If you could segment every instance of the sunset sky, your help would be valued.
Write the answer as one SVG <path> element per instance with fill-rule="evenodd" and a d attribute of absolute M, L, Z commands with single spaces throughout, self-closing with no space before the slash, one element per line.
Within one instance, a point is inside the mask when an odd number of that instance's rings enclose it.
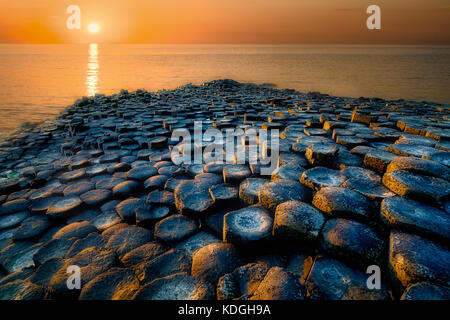
<path fill-rule="evenodd" d="M 0 43 L 81 43 L 94 41 L 101 43 L 152 43 L 165 44 L 169 43 L 210 44 L 386 44 L 441 44 L 450 45 L 450 0 L 388 0 L 384 1 L 342 0 L 85 0 L 0 0 Z M 369 31 L 366 27 L 366 9 L 371 3 L 381 6 L 382 31 Z M 80 5 L 82 27 L 81 31 L 67 30 L 66 23 L 68 16 L 65 9 L 70 5 Z M 97 23 L 100 29 L 97 33 L 88 32 L 91 23 Z"/>

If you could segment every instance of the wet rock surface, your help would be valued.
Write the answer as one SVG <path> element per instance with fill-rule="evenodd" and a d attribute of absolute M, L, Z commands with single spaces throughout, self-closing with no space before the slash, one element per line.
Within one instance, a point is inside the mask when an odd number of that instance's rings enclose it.
<path fill-rule="evenodd" d="M 250 207 L 231 212 L 224 216 L 223 235 L 223 240 L 231 243 L 243 245 L 254 245 L 258 242 L 264 242 L 264 240 L 268 240 L 271 234 L 273 220 L 269 212 L 264 208 L 257 206 L 252 206 Z"/>
<path fill-rule="evenodd" d="M 432 238 L 435 237 L 442 237 L 443 241 L 450 240 L 450 216 L 448 213 L 431 206 L 410 199 L 406 199 L 402 197 L 391 197 L 383 200 L 381 204 L 381 213 L 382 219 L 388 226 L 408 232 L 421 234 Z"/>
<path fill-rule="evenodd" d="M 209 184 L 205 184 L 197 181 L 184 181 L 177 186 L 174 192 L 175 202 L 176 207 L 181 214 L 186 214 L 196 216 L 206 213 L 212 206 L 214 202 L 209 191 Z"/>
<path fill-rule="evenodd" d="M 450 299 L 449 286 L 450 140 L 448 106 L 425 102 L 337 97 L 315 93 L 309 94 L 219 79 L 199 86 L 187 85 L 170 91 L 150 92 L 142 90 L 80 99 L 55 118 L 28 129 L 22 129 L 0 141 L 0 299 L 230 299 L 386 299 L 423 300 Z M 176 128 L 194 131 L 194 121 L 203 121 L 203 129 L 231 130 L 237 145 L 216 155 L 210 147 L 226 143 L 209 139 L 180 141 L 171 137 Z M 81 267 L 81 290 L 67 289 L 68 267 L 74 265 Z M 382 278 L 380 289 L 370 289 L 367 284 L 370 274 L 365 272 L 370 265 L 379 266 Z M 255 153 L 249 146 L 253 139 L 267 156 L 252 164 Z M 276 146 L 270 143 L 271 129 L 280 130 L 279 153 L 276 158 Z M 194 163 L 192 151 L 206 150 L 203 163 Z M 263 129 L 269 141 L 253 137 L 251 131 Z M 214 159 L 219 154 L 232 161 L 225 164 Z M 263 162 L 272 159 L 274 166 Z"/>
<path fill-rule="evenodd" d="M 300 242 L 303 241 L 307 243 L 312 243 L 316 240 L 325 221 L 325 218 L 321 212 L 310 205 L 303 202 L 295 201 L 287 201 L 277 206 L 275 216 L 273 230 L 273 236 L 278 239 L 285 241 L 288 245 L 294 241 L 296 245 Z"/>
<path fill-rule="evenodd" d="M 239 189 L 239 196 L 242 201 L 250 205 L 254 204 L 258 202 L 258 198 L 259 190 L 264 184 L 268 182 L 266 179 L 258 178 L 249 178 L 241 182 Z"/>
<path fill-rule="evenodd" d="M 155 225 L 155 239 L 160 241 L 164 243 L 173 243 L 178 242 L 182 240 L 192 234 L 197 230 L 198 226 L 197 222 L 185 216 L 181 215 L 173 215 L 160 221 Z"/>
<path fill-rule="evenodd" d="M 450 288 L 441 286 L 425 282 L 421 282 L 419 283 L 410 285 L 405 291 L 401 297 L 401 300 L 447 300 L 450 295 Z"/>
<path fill-rule="evenodd" d="M 258 288 L 262 280 L 264 280 L 265 276 L 269 270 L 269 265 L 262 263 L 250 263 L 252 264 L 245 265 L 236 269 L 231 273 L 226 274 L 219 279 L 217 290 L 217 298 L 220 300 L 247 299 L 253 296 L 253 295 Z"/>
<path fill-rule="evenodd" d="M 424 281 L 447 286 L 450 284 L 450 273 L 449 269 L 450 259 L 450 252 L 446 246 L 440 245 L 425 238 L 419 236 L 392 230 L 389 241 L 389 268 L 394 282 L 398 287 L 395 289 L 403 288 L 415 282 Z"/>
<path fill-rule="evenodd" d="M 440 203 L 444 200 L 450 197 L 450 182 L 439 178 L 432 177 L 415 174 L 404 170 L 393 171 L 395 172 L 386 173 L 383 177 L 383 182 L 385 186 L 398 195 L 419 199 L 425 202 Z"/>
<path fill-rule="evenodd" d="M 81 300 L 132 300 L 139 288 L 139 282 L 133 271 L 128 269 L 113 268 L 99 275 L 86 284 L 81 291 L 79 298 Z"/>
<path fill-rule="evenodd" d="M 135 268 L 135 272 L 141 284 L 146 284 L 151 282 L 157 279 L 167 277 L 179 273 L 189 273 L 191 268 L 192 260 L 183 250 L 173 249 L 162 254 L 157 256 L 153 259 L 149 261 L 145 261 L 140 264 Z"/>
<path fill-rule="evenodd" d="M 269 182 L 262 186 L 259 190 L 259 201 L 261 205 L 270 210 L 275 211 L 276 207 L 280 204 L 284 202 L 292 200 L 296 200 L 306 202 L 310 201 L 311 197 L 311 191 L 307 188 L 298 182 L 289 180 L 278 180 L 273 182 Z"/>
<path fill-rule="evenodd" d="M 336 145 L 330 144 L 313 144 L 306 148 L 306 152 L 305 155 L 308 160 L 311 164 L 316 165 L 328 166 L 332 165 L 336 157 L 338 149 Z"/>
<path fill-rule="evenodd" d="M 201 278 L 189 276 L 187 273 L 179 273 L 171 276 L 160 278 L 153 281 L 140 289 L 140 291 L 135 295 L 134 299 L 139 300 L 210 300 L 214 298 L 214 287 L 209 283 Z"/>
<path fill-rule="evenodd" d="M 48 218 L 44 216 L 33 216 L 23 220 L 19 228 L 15 229 L 12 239 L 15 240 L 23 240 L 37 237 L 43 233 L 52 226 L 52 222 Z"/>
<path fill-rule="evenodd" d="M 65 263 L 53 276 L 50 281 L 50 286 L 54 288 L 57 295 L 64 296 L 70 296 L 79 294 L 79 290 L 70 290 L 67 285 L 67 281 L 71 274 L 67 272 L 70 265 L 71 266 L 78 266 L 82 275 L 81 280 L 81 286 L 82 288 L 88 283 L 96 277 L 109 270 L 115 265 L 116 256 L 112 251 L 96 247 L 90 247 L 85 249 L 72 258 L 66 259 Z"/>
<path fill-rule="evenodd" d="M 361 265 L 362 267 L 373 264 L 380 265 L 383 261 L 384 242 L 374 229 L 356 221 L 344 219 L 331 219 L 326 222 L 321 232 L 321 245 L 323 250 L 329 254 L 345 261 L 349 264 Z"/>
<path fill-rule="evenodd" d="M 389 299 L 389 295 L 384 285 L 378 290 L 372 290 L 367 287 L 367 277 L 365 273 L 350 268 L 340 261 L 324 257 L 317 257 L 313 265 L 310 273 L 306 281 L 307 295 L 310 299 L 348 300 L 385 300 Z"/>
<path fill-rule="evenodd" d="M 121 258 L 129 252 L 134 249 L 149 242 L 153 237 L 153 232 L 141 227 L 130 225 L 123 223 L 124 224 L 119 224 L 105 230 L 102 234 L 107 240 L 105 248 L 112 250 Z"/>
<path fill-rule="evenodd" d="M 305 290 L 296 276 L 290 272 L 286 271 L 279 267 L 273 267 L 268 272 L 255 291 L 253 296 L 249 299 L 254 300 L 303 300 L 305 295 Z"/>
<path fill-rule="evenodd" d="M 317 191 L 324 187 L 339 187 L 342 183 L 342 176 L 339 171 L 320 166 L 307 170 L 303 173 L 299 181 L 304 185 L 316 191 Z"/>
<path fill-rule="evenodd" d="M 315 194 L 312 202 L 318 209 L 332 216 L 347 216 L 355 218 L 371 218 L 372 214 L 371 202 L 364 196 L 350 189 L 339 187 L 326 187 L 323 188 Z"/>
<path fill-rule="evenodd" d="M 206 280 L 211 283 L 216 284 L 221 276 L 232 271 L 241 264 L 241 260 L 234 245 L 222 243 L 213 243 L 197 250 L 194 254 L 192 261 L 192 268 L 191 273 L 193 276 L 197 276 Z"/>
<path fill-rule="evenodd" d="M 127 267 L 134 267 L 140 264 L 144 261 L 148 260 L 149 261 L 160 255 L 168 250 L 169 248 L 157 242 L 150 242 L 132 250 L 125 255 L 121 260 L 123 264 Z"/>

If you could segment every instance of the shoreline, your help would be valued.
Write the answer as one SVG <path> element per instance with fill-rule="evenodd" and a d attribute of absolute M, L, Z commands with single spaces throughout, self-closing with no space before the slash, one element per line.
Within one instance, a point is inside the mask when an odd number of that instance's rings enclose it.
<path fill-rule="evenodd" d="M 249 82 L 239 82 L 245 85 L 255 86 L 268 89 L 293 91 L 300 96 L 304 96 L 313 93 L 326 97 L 334 98 L 342 100 L 353 100 L 382 101 L 393 104 L 398 103 L 402 103 L 406 105 L 411 104 L 415 105 L 420 104 L 426 104 L 435 107 L 441 107 L 444 109 L 450 109 L 450 103 L 444 103 L 433 101 L 422 101 L 410 100 L 401 98 L 397 99 L 387 99 L 376 97 L 358 97 L 333 95 L 325 93 L 312 91 L 306 92 L 297 91 L 297 89 L 283 88 L 274 83 L 260 83 L 260 84 Z M 75 103 L 67 106 L 59 112 L 59 114 L 54 117 L 49 117 L 46 119 L 39 121 L 25 121 L 20 125 L 13 129 L 8 129 L 8 131 L 0 132 L 0 145 L 3 140 L 8 140 L 13 136 L 22 133 L 28 129 L 37 127 L 46 123 L 54 121 L 57 117 L 67 109 L 73 107 L 76 102 L 88 98 L 94 98 L 94 96 L 89 97 L 85 96 L 75 100 Z M 187 85 L 192 85 L 190 83 L 170 89 L 165 89 L 153 91 L 149 91 L 145 89 L 139 89 L 129 92 L 132 94 L 138 91 L 144 91 L 151 94 L 156 94 L 159 92 L 179 90 Z M 108 97 L 117 95 L 117 93 L 111 94 L 96 94 L 99 96 L 103 96 Z M 202 86 L 203 82 L 199 84 L 194 84 L 194 86 Z M 128 91 L 126 89 L 121 89 Z"/>
<path fill-rule="evenodd" d="M 22 128 L 0 141 L 0 299 L 177 299 L 231 299 L 243 297 L 254 299 L 372 299 L 450 299 L 450 234 L 450 106 L 425 102 L 341 97 L 240 83 L 226 79 L 154 92 L 141 90 L 81 98 L 61 112 L 56 118 Z M 179 143 L 171 138 L 173 130 L 186 128 L 192 132 L 194 120 L 202 121 L 205 126 L 224 131 L 230 128 L 276 130 L 280 132 L 280 155 L 277 168 L 270 176 L 262 176 L 259 164 L 174 164 L 169 152 Z M 70 290 L 65 286 L 68 266 L 78 264 L 87 272 L 81 290 Z M 367 267 L 376 265 L 381 275 L 377 289 L 367 287 Z"/>

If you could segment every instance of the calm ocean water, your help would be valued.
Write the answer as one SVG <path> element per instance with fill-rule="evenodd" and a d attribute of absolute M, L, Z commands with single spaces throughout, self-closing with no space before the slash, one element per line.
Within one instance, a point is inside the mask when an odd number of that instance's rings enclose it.
<path fill-rule="evenodd" d="M 108 94 L 117 92 L 123 88 L 131 91 L 140 88 L 149 90 L 170 89 L 186 83 L 200 84 L 205 81 L 221 78 L 231 78 L 241 82 L 272 83 L 281 88 L 290 88 L 305 92 L 316 91 L 333 95 L 357 97 L 361 96 L 394 99 L 402 98 L 410 100 L 450 103 L 450 46 L 438 47 L 388 46 L 321 46 L 201 45 L 85 45 L 0 45 L 0 133 L 8 133 L 25 121 L 39 121 L 53 117 L 78 97 L 100 93 Z"/>

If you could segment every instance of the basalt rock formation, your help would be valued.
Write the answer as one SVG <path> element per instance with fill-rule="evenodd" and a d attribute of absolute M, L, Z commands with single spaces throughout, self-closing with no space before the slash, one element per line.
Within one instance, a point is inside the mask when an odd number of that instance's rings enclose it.
<path fill-rule="evenodd" d="M 187 85 L 171 91 L 148 92 L 143 90 L 80 99 L 54 119 L 10 135 L 0 143 L 0 299 L 378 299 L 450 299 L 450 107 L 433 103 L 361 98 L 346 98 L 277 89 L 219 79 L 199 86 Z M 206 159 L 212 145 L 224 146 L 226 141 L 213 141 L 206 136 L 200 141 L 181 141 L 171 135 L 179 128 L 194 133 L 194 121 L 202 121 L 202 130 L 215 129 L 230 133 L 238 143 L 225 151 L 228 163 L 204 161 L 189 163 L 189 151 L 201 151 Z M 279 156 L 270 175 L 261 174 L 265 164 L 252 161 L 250 129 L 263 129 L 271 138 L 279 130 Z M 81 288 L 67 288 L 68 266 L 80 267 Z M 256 138 L 259 147 L 274 154 L 278 149 Z M 377 288 L 367 284 L 374 279 L 379 282 Z M 366 270 L 380 270 L 377 274 Z"/>

